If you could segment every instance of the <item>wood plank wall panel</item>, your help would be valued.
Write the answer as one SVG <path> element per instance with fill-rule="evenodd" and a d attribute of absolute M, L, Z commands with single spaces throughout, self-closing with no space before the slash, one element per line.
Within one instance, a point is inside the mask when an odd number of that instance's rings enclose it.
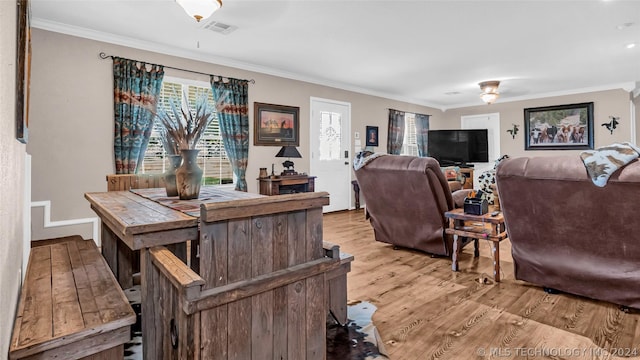
<path fill-rule="evenodd" d="M 272 359 L 273 355 L 273 327 L 274 297 L 273 290 L 252 296 L 252 316 L 251 335 L 252 355 L 251 359 L 256 360 L 263 360 Z M 253 217 L 251 221 L 252 269 L 252 277 L 270 273 L 274 270 L 274 230 L 277 225 L 273 222 L 278 216 L 272 215 Z"/>
<path fill-rule="evenodd" d="M 291 266 L 303 263 L 306 259 L 307 254 L 306 253 L 306 211 L 296 211 L 288 214 L 288 224 L 287 228 L 288 236 L 288 265 Z"/>
<path fill-rule="evenodd" d="M 157 298 L 166 296 L 154 291 L 153 296 L 156 300 L 156 312 L 161 308 L 175 309 L 161 314 L 163 318 L 174 316 L 179 319 L 180 339 L 187 343 L 179 345 L 179 356 L 186 359 L 273 360 L 324 359 L 325 354 L 327 305 L 324 273 L 338 269 L 338 263 L 333 264 L 326 258 L 322 244 L 322 215 L 321 204 L 312 209 L 303 209 L 291 202 L 294 210 L 288 211 L 283 207 L 273 207 L 276 213 L 268 214 L 258 211 L 247 217 L 232 216 L 222 221 L 218 208 L 203 208 L 203 219 L 210 219 L 206 212 L 217 212 L 210 222 L 202 221 L 200 232 L 200 275 L 204 282 L 199 293 L 188 299 L 185 291 L 170 303 L 159 303 Z M 156 325 L 156 337 L 167 342 L 166 325 Z M 158 359 L 173 351 L 156 340 L 162 354 L 155 354 Z M 172 276 L 172 271 L 165 266 L 156 276 Z M 180 281 L 159 283 L 180 287 Z M 232 215 L 237 213 L 239 209 L 233 209 Z M 297 265 L 294 270 L 286 271 Z"/>
<path fill-rule="evenodd" d="M 273 313 L 273 359 L 280 359 L 284 360 L 288 359 L 287 352 L 288 326 L 287 313 L 288 315 L 287 286 L 283 286 L 273 290 L 273 304 L 274 308 Z M 279 214 L 274 216 L 273 247 L 274 245 L 273 257 L 273 270 L 279 270 L 284 269 L 288 267 L 288 218 L 287 214 Z"/>
<path fill-rule="evenodd" d="M 228 243 L 228 282 L 233 283 L 251 278 L 252 270 L 252 245 L 250 219 L 228 220 L 228 232 L 229 236 Z M 251 359 L 251 336 L 252 302 L 251 298 L 246 298 L 231 303 L 227 305 L 228 315 L 228 358 L 236 360 L 247 359 Z"/>
<path fill-rule="evenodd" d="M 322 246 L 323 236 L 323 219 L 322 208 L 318 208 L 314 209 L 310 209 L 306 211 L 306 237 L 305 241 L 307 245 L 307 249 L 306 260 L 308 261 L 321 258 L 324 256 L 324 251 Z"/>
<path fill-rule="evenodd" d="M 250 297 L 228 304 L 228 332 L 229 336 L 228 343 L 228 360 L 242 360 L 251 358 L 251 340 L 252 308 L 251 309 L 252 300 Z"/>
<path fill-rule="evenodd" d="M 288 359 L 304 359 L 306 353 L 307 339 L 305 322 L 306 314 L 306 290 L 305 281 L 298 281 L 287 286 L 287 298 L 288 314 L 287 318 L 288 342 L 287 347 Z"/>
<path fill-rule="evenodd" d="M 325 283 L 324 274 L 320 274 L 306 279 L 306 334 L 307 340 L 306 355 L 305 360 L 324 359 L 325 354 L 326 334 L 326 315 L 327 313 L 324 287 Z"/>

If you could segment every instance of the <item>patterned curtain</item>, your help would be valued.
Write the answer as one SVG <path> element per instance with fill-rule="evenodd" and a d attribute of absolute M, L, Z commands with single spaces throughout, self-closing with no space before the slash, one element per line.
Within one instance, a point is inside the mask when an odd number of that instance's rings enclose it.
<path fill-rule="evenodd" d="M 116 174 L 133 174 L 137 172 L 138 166 L 143 160 L 153 126 L 153 122 L 164 73 L 162 65 L 151 65 L 151 70 L 147 71 L 145 63 L 139 63 L 134 60 L 113 57 L 114 91 L 114 153 Z"/>
<path fill-rule="evenodd" d="M 248 80 L 230 79 L 226 82 L 221 79 L 215 80 L 216 76 L 211 76 L 211 84 L 215 103 L 216 103 L 219 125 L 224 146 L 231 163 L 233 171 L 238 179 L 235 190 L 247 192 L 246 171 L 248 161 L 249 139 L 248 98 Z"/>
<path fill-rule="evenodd" d="M 390 154 L 398 155 L 401 153 L 403 144 L 405 128 L 405 113 L 397 110 L 389 109 L 389 114 L 388 135 L 387 152 Z"/>
<path fill-rule="evenodd" d="M 428 156 L 428 142 L 429 120 L 430 116 L 421 114 L 415 114 L 416 138 L 417 145 L 418 149 L 418 156 L 423 157 Z"/>

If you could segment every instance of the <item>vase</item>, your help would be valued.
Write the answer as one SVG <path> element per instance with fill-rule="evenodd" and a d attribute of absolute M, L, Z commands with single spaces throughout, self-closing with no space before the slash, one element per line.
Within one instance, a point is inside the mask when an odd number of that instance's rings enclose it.
<path fill-rule="evenodd" d="M 176 181 L 179 198 L 183 200 L 197 199 L 200 191 L 203 173 L 203 170 L 197 165 L 197 155 L 200 150 L 196 149 L 181 149 L 182 164 L 176 171 Z"/>
<path fill-rule="evenodd" d="M 174 197 L 179 195 L 178 192 L 176 182 L 176 171 L 180 166 L 182 162 L 182 155 L 169 155 L 169 168 L 164 174 L 166 192 L 168 197 Z"/>
<path fill-rule="evenodd" d="M 266 178 L 268 177 L 267 170 L 266 168 L 260 168 L 259 174 L 259 178 Z"/>

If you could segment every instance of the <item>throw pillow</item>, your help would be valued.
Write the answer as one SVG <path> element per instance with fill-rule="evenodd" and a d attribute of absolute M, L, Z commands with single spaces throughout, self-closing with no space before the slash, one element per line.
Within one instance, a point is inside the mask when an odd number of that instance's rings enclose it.
<path fill-rule="evenodd" d="M 580 156 L 584 163 L 588 174 L 591 178 L 593 183 L 597 186 L 604 187 L 612 174 L 617 170 L 640 156 L 640 148 L 637 147 L 627 142 L 622 143 L 616 143 L 593 150 L 580 152 Z"/>

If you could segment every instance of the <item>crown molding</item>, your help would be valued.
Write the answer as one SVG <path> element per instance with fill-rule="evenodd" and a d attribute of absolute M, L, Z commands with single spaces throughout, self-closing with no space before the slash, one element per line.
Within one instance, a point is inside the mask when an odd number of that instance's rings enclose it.
<path fill-rule="evenodd" d="M 358 93 L 425 106 L 442 110 L 441 106 L 419 99 L 405 97 L 358 87 L 338 82 L 334 82 L 323 79 L 310 77 L 277 69 L 234 60 L 205 53 L 182 49 L 153 42 L 137 40 L 132 38 L 51 21 L 39 18 L 34 18 L 30 20 L 32 27 L 40 29 L 117 45 L 189 59 L 217 65 L 226 66 L 244 70 L 325 86 Z"/>
<path fill-rule="evenodd" d="M 234 60 L 205 53 L 182 49 L 154 42 L 137 40 L 132 38 L 51 21 L 40 18 L 31 18 L 31 26 L 40 29 L 117 45 L 189 59 L 217 65 L 226 66 L 253 72 L 310 83 L 392 100 L 400 101 L 446 111 L 445 110 L 485 105 L 481 103 L 464 103 L 448 105 L 437 104 L 421 99 L 406 97 L 359 87 L 343 83 L 330 81 L 325 79 L 310 77 L 282 70 Z M 617 89 L 622 89 L 628 92 L 633 92 L 634 97 L 640 95 L 640 91 L 635 82 L 621 83 L 592 87 L 514 97 L 501 97 L 498 103 L 503 103 L 562 96 Z"/>
<path fill-rule="evenodd" d="M 495 104 L 538 99 L 571 95 L 612 90 L 621 89 L 628 92 L 636 91 L 636 87 L 635 82 L 626 82 L 622 83 L 618 83 L 599 86 L 565 90 L 556 92 L 542 93 L 538 94 L 514 97 L 500 98 Z M 470 104 L 460 104 L 444 108 L 443 111 L 460 108 L 476 106 L 483 106 L 486 104 L 480 104 L 476 103 Z"/>

